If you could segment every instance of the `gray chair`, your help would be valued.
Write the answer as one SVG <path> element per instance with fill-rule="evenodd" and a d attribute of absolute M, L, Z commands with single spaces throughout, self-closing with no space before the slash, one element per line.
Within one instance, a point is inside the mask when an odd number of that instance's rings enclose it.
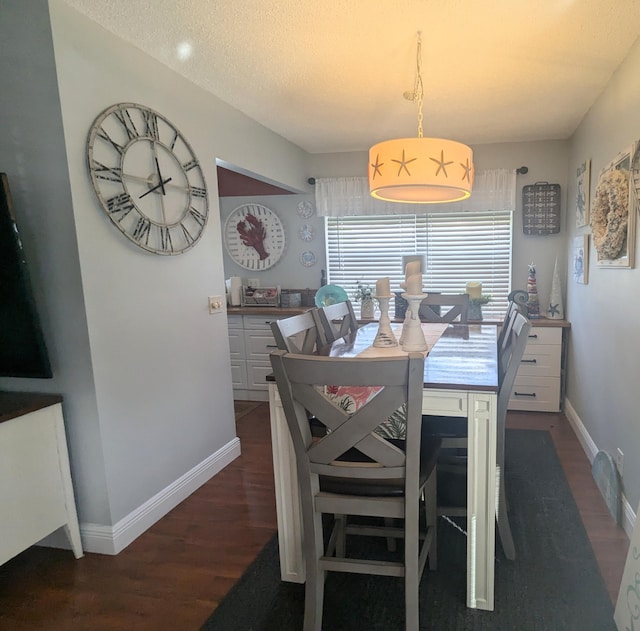
<path fill-rule="evenodd" d="M 271 327 L 278 349 L 296 353 L 309 354 L 313 353 L 327 344 L 323 328 L 319 324 L 315 309 L 311 309 L 301 314 L 277 320 L 271 322 Z"/>
<path fill-rule="evenodd" d="M 507 409 L 517 371 L 523 356 L 531 326 L 530 321 L 517 309 L 512 312 L 510 326 L 505 336 L 502 350 L 498 352 L 499 372 L 499 384 L 497 408 L 497 436 L 496 463 L 500 470 L 496 520 L 497 518 L 498 532 L 506 559 L 515 560 L 516 553 L 508 517 L 508 509 L 504 475 L 506 423 Z M 466 514 L 466 483 L 467 455 L 465 447 L 468 434 L 467 419 L 463 417 L 445 417 L 424 415 L 423 420 L 426 435 L 442 438 L 442 448 L 437 467 L 441 484 L 439 489 L 438 506 L 438 514 L 457 516 Z"/>
<path fill-rule="evenodd" d="M 422 322 L 443 322 L 450 323 L 455 321 L 465 325 L 468 321 L 469 297 L 467 293 L 455 294 L 447 294 L 436 293 L 429 294 L 421 302 L 418 316 Z M 433 306 L 440 307 L 437 311 L 431 308 Z M 443 311 L 443 307 L 448 308 Z"/>
<path fill-rule="evenodd" d="M 439 444 L 438 439 L 427 442 L 421 441 L 421 417 L 424 359 L 420 353 L 405 357 L 374 359 L 337 358 L 292 354 L 276 350 L 270 356 L 294 448 L 302 510 L 304 553 L 306 572 L 304 631 L 320 631 L 321 625 L 326 571 L 335 571 L 404 577 L 405 593 L 406 630 L 417 631 L 419 615 L 418 588 L 427 559 L 432 570 L 436 565 L 436 487 L 435 466 Z M 391 536 L 404 539 L 404 553 L 398 561 L 347 557 L 346 535 Z M 368 403 L 351 415 L 324 396 L 324 386 L 336 384 L 351 386 L 381 386 L 382 390 Z M 407 405 L 407 440 L 393 442 L 374 433 L 376 427 L 402 405 Z M 318 417 L 332 430 L 320 440 L 314 440 L 309 430 L 308 413 Z M 369 516 L 403 520 L 403 526 L 390 529 L 378 523 L 361 519 Z M 330 537 L 324 538 L 323 529 L 331 520 L 323 515 L 334 515 Z M 426 528 L 421 536 L 420 519 L 423 496 Z M 345 516 L 360 516 L 359 523 L 352 524 Z"/>
<path fill-rule="evenodd" d="M 349 300 L 320 308 L 316 312 L 318 321 L 324 332 L 325 337 L 328 343 L 332 343 L 335 340 L 356 332 L 358 328 L 358 322 L 351 303 Z"/>
<path fill-rule="evenodd" d="M 517 289 L 510 292 L 508 296 L 508 306 L 498 336 L 498 351 L 501 352 L 504 344 L 505 337 L 509 328 L 511 325 L 512 316 L 515 311 L 520 311 L 526 318 L 528 315 L 528 311 L 526 305 L 528 301 L 529 297 L 528 293 L 524 290 Z"/>
<path fill-rule="evenodd" d="M 501 365 L 505 367 L 499 383 L 497 419 L 497 442 L 496 459 L 500 470 L 499 477 L 500 481 L 497 514 L 498 531 L 505 555 L 508 559 L 515 559 L 516 553 L 508 517 L 508 507 L 506 494 L 504 469 L 505 459 L 505 443 L 507 410 L 516 375 L 524 353 L 528 339 L 531 323 L 519 310 L 512 317 L 512 323 L 505 340 L 499 359 Z"/>

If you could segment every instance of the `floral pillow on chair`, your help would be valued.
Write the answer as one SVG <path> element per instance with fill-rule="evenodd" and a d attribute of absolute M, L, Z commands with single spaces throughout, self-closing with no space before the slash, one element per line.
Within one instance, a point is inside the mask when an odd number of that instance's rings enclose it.
<path fill-rule="evenodd" d="M 381 388 L 373 386 L 327 386 L 325 390 L 326 395 L 347 413 L 351 414 L 374 398 Z M 378 426 L 375 432 L 383 438 L 394 439 L 404 439 L 406 435 L 406 406 L 403 405 L 391 415 L 388 419 Z"/>

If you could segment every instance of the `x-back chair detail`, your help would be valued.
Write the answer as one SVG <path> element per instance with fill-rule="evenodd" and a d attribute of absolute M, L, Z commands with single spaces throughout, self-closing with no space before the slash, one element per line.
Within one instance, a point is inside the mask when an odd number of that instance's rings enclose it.
<path fill-rule="evenodd" d="M 358 328 L 358 322 L 351 302 L 349 300 L 317 309 L 317 314 L 320 325 L 323 329 L 327 342 L 330 343 L 338 339 L 355 332 Z"/>
<path fill-rule="evenodd" d="M 424 322 L 445 322 L 449 323 L 455 321 L 465 325 L 468 321 L 469 297 L 467 293 L 457 294 L 445 294 L 436 293 L 429 294 L 421 302 L 419 313 L 420 320 Z M 441 307 L 439 316 L 434 310 L 429 307 L 436 306 Z M 444 311 L 442 307 L 446 308 Z"/>
<path fill-rule="evenodd" d="M 424 362 L 423 354 L 411 354 L 407 357 L 367 359 L 322 357 L 287 353 L 279 350 L 271 354 L 271 360 L 294 448 L 302 508 L 304 551 L 307 578 L 305 598 L 304 631 L 319 631 L 321 626 L 326 571 L 350 572 L 404 577 L 405 589 L 406 630 L 418 630 L 418 589 L 421 575 L 428 559 L 430 568 L 436 569 L 436 547 L 435 464 L 440 443 L 438 439 L 422 443 L 421 420 Z M 398 562 L 348 558 L 345 537 L 352 534 L 404 538 L 404 557 Z M 377 386 L 381 388 L 375 397 L 351 415 L 325 396 L 324 387 L 336 384 L 351 386 Z M 407 432 L 405 441 L 392 442 L 374 433 L 375 428 L 402 405 L 407 407 Z M 403 519 L 404 527 L 390 529 L 375 523 L 351 524 L 345 516 L 353 515 Z M 317 441 L 310 433 L 308 414 L 318 417 L 331 431 Z M 337 515 L 326 548 L 323 535 L 323 515 Z M 419 516 L 423 495 L 426 526 L 421 546 Z"/>

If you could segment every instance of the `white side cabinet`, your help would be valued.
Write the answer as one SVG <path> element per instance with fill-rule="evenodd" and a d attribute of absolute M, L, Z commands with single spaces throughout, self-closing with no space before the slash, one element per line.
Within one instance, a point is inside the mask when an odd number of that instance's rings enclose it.
<path fill-rule="evenodd" d="M 0 565 L 60 528 L 64 528 L 76 558 L 80 558 L 83 554 L 70 471 L 60 396 L 29 393 L 5 393 L 0 393 L 0 516 Z"/>
<path fill-rule="evenodd" d="M 234 394 L 234 399 L 243 400 L 268 401 L 268 385 L 266 379 L 272 370 L 269 357 L 270 353 L 277 348 L 271 329 L 271 322 L 287 315 L 278 315 L 257 313 L 248 315 L 232 314 L 228 315 L 229 336 L 231 352 L 231 363 Z"/>
<path fill-rule="evenodd" d="M 533 323 L 523 358 L 517 373 L 509 404 L 509 410 L 557 412 L 561 410 L 563 373 L 563 334 L 564 328 L 537 326 Z"/>

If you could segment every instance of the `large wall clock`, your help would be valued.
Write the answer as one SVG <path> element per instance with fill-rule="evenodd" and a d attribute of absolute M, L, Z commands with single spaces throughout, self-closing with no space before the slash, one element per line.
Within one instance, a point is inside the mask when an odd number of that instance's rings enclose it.
<path fill-rule="evenodd" d="M 248 270 L 259 271 L 265 270 L 276 264 L 281 258 L 285 248 L 285 234 L 283 226 L 277 215 L 267 207 L 257 204 L 245 204 L 233 210 L 226 220 L 223 235 L 226 249 L 233 260 L 240 266 Z"/>
<path fill-rule="evenodd" d="M 176 255 L 191 249 L 201 237 L 207 222 L 209 207 L 207 189 L 202 169 L 189 143 L 173 124 L 163 116 L 147 107 L 131 103 L 118 103 L 104 110 L 91 125 L 87 142 L 87 158 L 93 186 L 102 208 L 115 226 L 131 241 L 144 250 L 163 255 Z"/>

